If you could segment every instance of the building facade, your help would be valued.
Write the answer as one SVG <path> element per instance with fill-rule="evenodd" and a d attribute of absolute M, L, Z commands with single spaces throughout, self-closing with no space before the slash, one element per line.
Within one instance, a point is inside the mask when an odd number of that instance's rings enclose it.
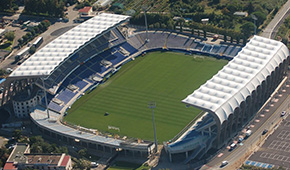
<path fill-rule="evenodd" d="M 31 107 L 32 108 L 40 104 L 41 103 L 41 99 L 43 95 L 41 91 L 38 91 L 39 88 L 35 89 L 26 88 L 23 92 L 16 96 L 14 98 L 12 102 L 13 102 L 13 109 L 16 117 L 21 118 L 29 118 L 29 115 L 31 111 Z"/>

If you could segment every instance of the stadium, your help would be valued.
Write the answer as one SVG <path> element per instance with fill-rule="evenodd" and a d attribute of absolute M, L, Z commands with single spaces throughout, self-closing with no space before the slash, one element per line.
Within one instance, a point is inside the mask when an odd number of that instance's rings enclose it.
<path fill-rule="evenodd" d="M 229 45 L 212 45 L 204 43 L 196 37 L 174 32 L 164 31 L 143 31 L 128 35 L 123 25 L 129 21 L 130 16 L 102 13 L 75 27 L 57 38 L 38 51 L 18 67 L 6 80 L 2 100 L 2 104 L 12 99 L 15 115 L 19 117 L 29 117 L 42 132 L 52 138 L 72 145 L 81 146 L 102 151 L 113 153 L 121 151 L 123 155 L 146 156 L 152 154 L 155 147 L 154 142 L 139 140 L 128 140 L 103 134 L 93 129 L 67 124 L 61 121 L 63 116 L 73 103 L 86 93 L 92 91 L 104 81 L 117 72 L 123 65 L 147 52 L 164 50 L 181 52 L 191 54 L 198 54 L 209 55 L 219 59 L 223 58 L 231 61 L 212 78 L 182 101 L 187 107 L 192 106 L 204 111 L 197 121 L 190 123 L 185 129 L 164 145 L 171 161 L 174 155 L 184 154 L 186 163 L 196 158 L 200 158 L 211 148 L 220 148 L 238 131 L 248 122 L 269 97 L 281 81 L 289 63 L 289 52 L 286 46 L 279 42 L 261 37 L 255 35 L 245 47 Z M 24 96 L 19 99 L 15 96 Z"/>

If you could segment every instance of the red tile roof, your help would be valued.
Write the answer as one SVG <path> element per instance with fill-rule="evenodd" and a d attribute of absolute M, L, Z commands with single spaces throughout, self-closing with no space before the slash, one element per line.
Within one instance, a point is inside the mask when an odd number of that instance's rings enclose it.
<path fill-rule="evenodd" d="M 7 162 L 4 167 L 3 170 L 17 170 L 17 169 L 13 164 L 13 162 Z"/>
<path fill-rule="evenodd" d="M 66 155 L 63 159 L 61 163 L 62 164 L 60 165 L 65 167 L 67 164 L 70 158 L 70 156 Z"/>
<path fill-rule="evenodd" d="M 87 7 L 89 6 L 85 7 L 79 10 L 80 13 L 87 13 L 93 8 L 91 7 Z"/>

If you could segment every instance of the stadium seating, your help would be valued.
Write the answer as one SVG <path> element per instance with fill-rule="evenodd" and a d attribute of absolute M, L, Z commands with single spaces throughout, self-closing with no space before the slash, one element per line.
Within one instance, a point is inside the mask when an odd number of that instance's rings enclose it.
<path fill-rule="evenodd" d="M 220 49 L 218 50 L 218 54 L 223 54 L 227 47 L 226 45 L 221 45 Z"/>
<path fill-rule="evenodd" d="M 220 45 L 214 45 L 210 52 L 213 54 L 218 54 L 219 49 L 221 48 Z"/>
<path fill-rule="evenodd" d="M 59 105 L 51 101 L 48 106 L 48 108 L 57 112 L 59 112 L 65 107 L 60 105 Z"/>
<path fill-rule="evenodd" d="M 131 55 L 137 52 L 137 51 L 139 51 L 128 43 L 126 42 L 122 44 L 121 47 L 122 47 L 130 53 L 130 55 Z"/>
<path fill-rule="evenodd" d="M 175 34 L 169 34 L 167 40 L 167 48 L 177 48 L 186 49 L 186 46 L 185 45 L 189 38 L 184 36 L 182 36 Z"/>
<path fill-rule="evenodd" d="M 114 46 L 124 42 L 125 40 L 124 36 L 122 34 L 118 29 L 119 28 L 114 28 L 114 29 L 90 42 L 81 47 L 79 51 L 78 51 L 69 58 L 62 64 L 59 66 L 58 71 L 53 72 L 49 77 L 49 78 L 50 79 L 45 81 L 45 88 L 49 89 L 51 93 L 55 93 L 57 91 L 58 85 L 59 84 L 76 68 L 80 65 L 82 64 L 90 58 Z M 110 43 L 111 39 L 111 38 L 114 43 Z M 40 80 L 38 83 L 41 84 Z"/>
<path fill-rule="evenodd" d="M 232 49 L 232 51 L 229 55 L 233 57 L 237 55 L 239 51 L 240 52 L 242 49 L 242 47 L 235 47 L 233 51 Z"/>
<path fill-rule="evenodd" d="M 235 47 L 233 46 L 228 46 L 228 47 L 224 53 L 224 55 L 229 56 L 229 55 L 233 50 Z"/>
<path fill-rule="evenodd" d="M 156 49 L 160 48 L 159 49 L 164 47 L 166 38 L 168 35 L 168 33 L 154 32 L 148 32 L 148 36 L 149 42 L 148 42 L 145 44 L 148 50 L 149 49 Z M 143 42 L 147 41 L 146 40 L 146 34 L 145 32 L 140 34 L 139 35 Z"/>
<path fill-rule="evenodd" d="M 212 46 L 210 45 L 205 44 L 201 51 L 206 53 L 210 53 L 210 52 L 212 48 Z"/>
<path fill-rule="evenodd" d="M 138 39 L 138 35 L 133 35 L 135 36 L 131 36 L 128 40 L 127 42 L 133 47 L 138 50 L 140 51 L 144 51 L 146 49 L 143 43 L 139 40 Z"/>
<path fill-rule="evenodd" d="M 77 94 L 75 93 L 74 93 L 71 91 L 67 89 L 65 89 L 59 93 L 56 98 L 62 101 L 66 104 Z"/>
<path fill-rule="evenodd" d="M 198 51 L 201 51 L 204 46 L 205 45 L 201 43 L 197 43 L 196 47 L 194 48 Z"/>

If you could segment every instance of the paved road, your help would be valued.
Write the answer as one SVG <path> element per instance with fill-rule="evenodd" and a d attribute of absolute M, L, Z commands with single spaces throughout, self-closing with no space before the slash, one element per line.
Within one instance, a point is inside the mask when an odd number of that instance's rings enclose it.
<path fill-rule="evenodd" d="M 278 29 L 285 19 L 290 13 L 290 0 L 288 0 L 284 5 L 278 12 L 273 19 L 264 30 L 264 31 L 259 35 L 264 37 L 273 39 L 274 38 L 276 33 L 277 33 Z"/>

